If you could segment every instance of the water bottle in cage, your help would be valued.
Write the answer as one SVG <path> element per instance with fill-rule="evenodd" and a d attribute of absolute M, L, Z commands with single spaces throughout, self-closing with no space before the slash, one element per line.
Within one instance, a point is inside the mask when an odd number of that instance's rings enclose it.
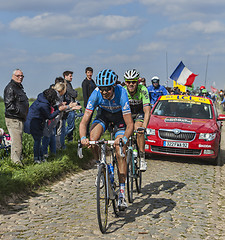
<path fill-rule="evenodd" d="M 114 179 L 114 169 L 112 164 L 110 163 L 108 166 L 110 180 L 113 185 Z"/>
<path fill-rule="evenodd" d="M 137 161 L 138 153 L 137 149 L 134 149 L 133 151 L 134 163 L 138 162 Z"/>

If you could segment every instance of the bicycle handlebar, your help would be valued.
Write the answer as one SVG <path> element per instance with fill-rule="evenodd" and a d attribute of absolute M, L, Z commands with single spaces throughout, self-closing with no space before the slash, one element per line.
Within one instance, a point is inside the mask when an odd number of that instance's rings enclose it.
<path fill-rule="evenodd" d="M 89 141 L 90 146 L 91 145 L 95 145 L 97 144 L 99 145 L 106 144 L 113 145 L 115 141 L 116 140 L 106 140 L 102 139 L 102 140 L 93 141 Z M 78 142 L 78 152 L 77 150 L 78 156 L 79 158 L 83 158 L 82 147 L 81 141 L 79 139 Z M 119 143 L 120 151 L 120 155 L 121 157 L 125 157 L 125 154 L 123 152 L 123 142 L 121 137 Z"/>

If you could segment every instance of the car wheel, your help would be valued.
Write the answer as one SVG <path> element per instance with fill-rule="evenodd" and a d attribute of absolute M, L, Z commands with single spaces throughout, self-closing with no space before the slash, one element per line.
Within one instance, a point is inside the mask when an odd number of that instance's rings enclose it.
<path fill-rule="evenodd" d="M 146 153 L 145 151 L 145 158 L 147 159 L 151 159 L 152 155 L 151 153 Z"/>
<path fill-rule="evenodd" d="M 214 161 L 215 165 L 218 166 L 223 166 L 223 160 L 221 156 L 220 150 L 220 146 L 219 149 L 218 154 Z"/>

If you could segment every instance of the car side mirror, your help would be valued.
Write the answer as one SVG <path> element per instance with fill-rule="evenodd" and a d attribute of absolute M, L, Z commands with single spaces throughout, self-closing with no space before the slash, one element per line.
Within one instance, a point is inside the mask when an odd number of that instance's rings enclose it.
<path fill-rule="evenodd" d="M 225 114 L 220 114 L 217 119 L 217 121 L 224 121 L 225 119 Z"/>

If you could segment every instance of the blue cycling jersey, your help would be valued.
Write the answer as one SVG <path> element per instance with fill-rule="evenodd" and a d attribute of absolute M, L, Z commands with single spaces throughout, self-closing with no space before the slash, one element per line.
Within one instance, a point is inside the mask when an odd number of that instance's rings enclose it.
<path fill-rule="evenodd" d="M 168 93 L 168 92 L 164 86 L 160 85 L 158 86 L 160 87 L 156 88 L 152 85 L 150 85 L 147 89 L 149 93 L 150 100 L 150 104 L 153 105 L 155 104 L 159 97 L 163 95 L 167 95 Z"/>
<path fill-rule="evenodd" d="M 99 107 L 111 113 L 115 113 L 120 111 L 122 110 L 123 115 L 130 113 L 131 113 L 127 91 L 120 85 L 116 85 L 114 88 L 114 94 L 111 100 L 104 99 L 102 96 L 98 87 L 94 90 L 88 100 L 87 106 L 86 109 L 90 111 L 92 111 L 97 107 Z"/>

